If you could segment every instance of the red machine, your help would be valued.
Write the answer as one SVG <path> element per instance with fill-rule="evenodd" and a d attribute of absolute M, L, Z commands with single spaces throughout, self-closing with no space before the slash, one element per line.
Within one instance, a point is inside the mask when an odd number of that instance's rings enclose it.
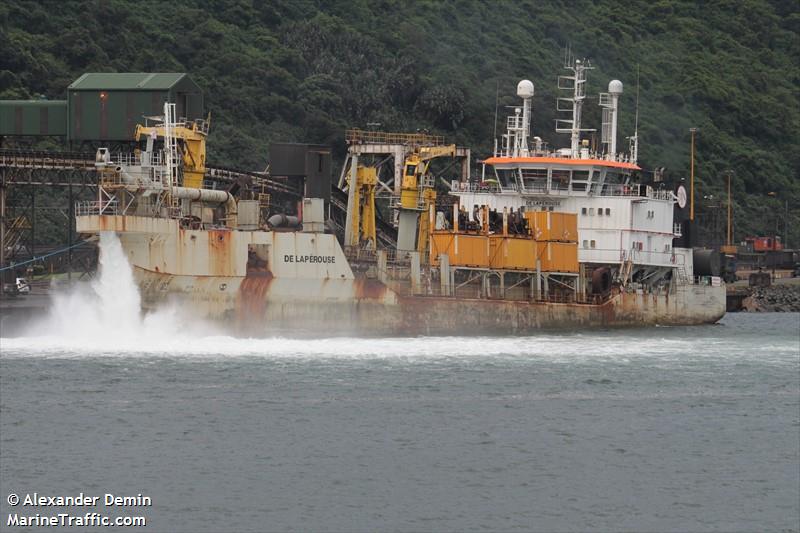
<path fill-rule="evenodd" d="M 783 250 L 783 245 L 779 236 L 766 236 L 764 237 L 746 237 L 745 241 L 747 242 L 749 248 L 750 248 L 755 252 L 778 251 Z"/>

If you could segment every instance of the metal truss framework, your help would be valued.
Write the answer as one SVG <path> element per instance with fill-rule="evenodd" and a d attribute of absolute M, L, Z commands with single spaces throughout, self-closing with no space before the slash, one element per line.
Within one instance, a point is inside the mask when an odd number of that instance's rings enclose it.
<path fill-rule="evenodd" d="M 63 247 L 70 247 L 76 242 L 74 209 L 77 202 L 98 199 L 99 172 L 96 166 L 95 153 L 0 149 L 0 244 L 0 268 L 8 266 L 10 261 L 20 262 L 42 255 L 35 245 L 40 224 L 63 227 Z M 217 166 L 207 166 L 204 186 L 208 188 L 234 190 L 241 193 L 245 187 L 254 195 L 269 195 L 275 201 L 295 201 L 302 195 L 291 184 L 272 178 L 268 174 L 238 170 Z M 71 247 L 62 266 L 71 271 L 74 256 Z M 345 210 L 340 202 L 332 202 L 332 213 Z"/>

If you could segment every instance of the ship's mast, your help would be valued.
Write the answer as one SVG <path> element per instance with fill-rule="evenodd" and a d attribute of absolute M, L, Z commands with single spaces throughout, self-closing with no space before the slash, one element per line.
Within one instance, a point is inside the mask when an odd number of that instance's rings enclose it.
<path fill-rule="evenodd" d="M 602 118 L 601 143 L 607 147 L 606 154 L 606 158 L 611 161 L 617 161 L 617 154 L 616 150 L 617 138 L 618 107 L 619 97 L 623 91 L 623 85 L 621 81 L 617 80 L 612 80 L 609 84 L 607 93 L 601 93 L 599 101 L 602 109 Z"/>
<path fill-rule="evenodd" d="M 517 87 L 517 95 L 523 99 L 523 109 L 515 108 L 515 115 L 507 117 L 507 133 L 504 137 L 506 142 L 506 157 L 527 157 L 530 153 L 528 139 L 530 132 L 530 125 L 532 113 L 532 98 L 534 94 L 534 84 L 529 80 L 521 80 Z"/>
<path fill-rule="evenodd" d="M 567 97 L 558 97 L 557 102 L 557 111 L 571 114 L 566 118 L 556 120 L 556 133 L 567 133 L 571 134 L 570 154 L 573 159 L 579 157 L 580 143 L 580 132 L 585 131 L 594 131 L 594 129 L 581 129 L 581 115 L 583 102 L 586 97 L 586 71 L 593 68 L 589 61 L 577 59 L 573 61 L 569 54 L 564 68 L 572 72 L 572 75 L 558 76 L 558 89 L 572 93 Z"/>
<path fill-rule="evenodd" d="M 639 68 L 637 64 L 637 77 L 636 94 L 635 117 L 635 126 L 634 135 L 630 139 L 630 145 L 629 149 L 630 155 L 630 160 L 633 164 L 637 164 L 638 158 L 638 132 L 639 110 Z"/>

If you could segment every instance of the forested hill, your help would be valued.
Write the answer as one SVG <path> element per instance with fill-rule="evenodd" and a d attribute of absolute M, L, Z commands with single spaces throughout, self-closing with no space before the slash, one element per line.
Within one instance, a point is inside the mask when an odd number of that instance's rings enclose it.
<path fill-rule="evenodd" d="M 609 80 L 616 77 L 625 83 L 620 116 L 620 142 L 633 132 L 637 69 L 640 73 L 640 160 L 646 167 L 665 166 L 672 176 L 688 174 L 689 127 L 697 127 L 698 197 L 721 194 L 725 169 L 735 170 L 733 186 L 737 205 L 737 233 L 773 230 L 777 215 L 788 197 L 793 227 L 800 227 L 800 140 L 800 71 L 800 9 L 796 0 L 629 0 L 595 1 L 273 0 L 190 1 L 116 0 L 73 2 L 6 0 L 0 5 L 0 100 L 44 96 L 63 99 L 67 85 L 85 71 L 188 72 L 204 89 L 208 108 L 213 114 L 210 159 L 242 167 L 264 168 L 270 141 L 328 142 L 343 153 L 343 129 L 379 122 L 382 129 L 397 131 L 431 128 L 485 156 L 491 148 L 496 90 L 501 106 L 514 104 L 516 83 L 524 77 L 536 83 L 533 132 L 552 144 L 565 145 L 567 136 L 553 134 L 556 77 L 560 72 L 565 44 L 597 67 L 589 73 L 588 94 L 605 91 Z M 586 127 L 598 127 L 599 111 L 590 100 Z M 800 233 L 796 228 L 790 239 L 800 247 Z"/>

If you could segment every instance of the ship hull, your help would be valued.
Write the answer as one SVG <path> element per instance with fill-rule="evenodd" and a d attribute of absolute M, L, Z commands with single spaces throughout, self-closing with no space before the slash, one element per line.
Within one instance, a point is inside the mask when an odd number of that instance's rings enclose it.
<path fill-rule="evenodd" d="M 205 277 L 169 275 L 135 268 L 135 276 L 141 288 L 144 307 L 154 308 L 170 303 L 204 318 L 224 324 L 239 334 L 254 335 L 301 334 L 317 336 L 331 335 L 515 335 L 532 333 L 538 330 L 580 330 L 586 328 L 697 325 L 717 322 L 725 313 L 725 288 L 706 285 L 687 285 L 670 294 L 619 293 L 598 304 L 538 302 L 427 296 L 400 296 L 387 286 L 373 279 L 335 280 L 282 280 L 266 276 L 243 278 L 213 276 Z"/>
<path fill-rule="evenodd" d="M 415 290 L 402 273 L 384 282 L 366 275 L 377 270 L 375 265 L 350 265 L 334 235 L 322 233 L 182 229 L 175 220 L 124 216 L 105 215 L 78 217 L 79 232 L 116 231 L 131 266 L 146 309 L 173 304 L 192 316 L 222 323 L 226 331 L 255 336 L 293 334 L 319 336 L 338 335 L 498 335 L 531 333 L 541 329 L 578 330 L 592 328 L 689 325 L 715 323 L 726 313 L 725 286 L 679 284 L 658 293 L 616 292 L 600 303 L 560 303 L 519 298 L 497 298 L 429 295 L 436 292 L 418 282 Z"/>

